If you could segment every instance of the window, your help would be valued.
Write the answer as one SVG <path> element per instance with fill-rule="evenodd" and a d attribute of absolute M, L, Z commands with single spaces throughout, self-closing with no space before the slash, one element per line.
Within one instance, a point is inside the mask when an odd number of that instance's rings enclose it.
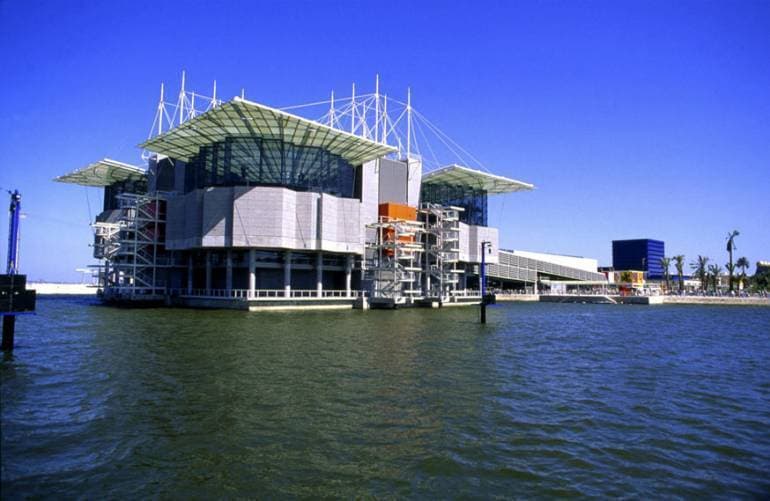
<path fill-rule="evenodd" d="M 424 203 L 435 203 L 447 206 L 456 206 L 464 209 L 460 214 L 460 220 L 465 223 L 473 225 L 487 226 L 487 191 L 476 189 L 470 187 L 444 184 L 428 183 L 421 186 L 421 201 Z"/>
<path fill-rule="evenodd" d="M 349 198 L 354 197 L 354 186 L 355 168 L 349 163 L 339 156 L 317 147 L 298 146 L 278 140 L 247 136 L 235 136 L 200 148 L 199 154 L 188 162 L 185 174 L 185 191 L 211 186 L 282 186 L 299 191 L 316 191 Z"/>

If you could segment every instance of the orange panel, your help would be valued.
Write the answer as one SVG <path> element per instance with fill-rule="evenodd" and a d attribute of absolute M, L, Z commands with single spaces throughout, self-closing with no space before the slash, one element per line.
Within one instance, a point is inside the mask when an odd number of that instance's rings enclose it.
<path fill-rule="evenodd" d="M 379 216 L 386 216 L 393 219 L 416 220 L 417 218 L 417 212 L 416 208 L 405 205 L 388 202 L 389 203 L 383 203 L 379 205 Z"/>

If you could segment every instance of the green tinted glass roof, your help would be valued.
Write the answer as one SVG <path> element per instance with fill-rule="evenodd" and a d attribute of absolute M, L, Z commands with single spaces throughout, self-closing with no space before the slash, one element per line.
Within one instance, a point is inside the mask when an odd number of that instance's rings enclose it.
<path fill-rule="evenodd" d="M 485 191 L 490 194 L 497 194 L 529 190 L 535 189 L 533 184 L 532 184 L 496 175 L 455 164 L 452 164 L 435 170 L 425 174 L 422 179 L 423 184 L 442 184 L 467 187 Z"/>
<path fill-rule="evenodd" d="M 229 136 L 247 136 L 277 139 L 299 146 L 319 147 L 340 156 L 353 165 L 358 165 L 396 151 L 394 147 L 383 144 L 304 118 L 260 104 L 237 97 L 189 120 L 176 127 L 141 144 L 141 148 L 177 159 L 188 161 L 199 152 L 200 147 L 224 140 Z"/>
<path fill-rule="evenodd" d="M 138 180 L 146 176 L 146 171 L 139 167 L 107 158 L 105 158 L 68 174 L 57 177 L 54 181 L 66 183 L 97 187 L 109 186 L 116 182 L 120 182 L 128 180 Z"/>

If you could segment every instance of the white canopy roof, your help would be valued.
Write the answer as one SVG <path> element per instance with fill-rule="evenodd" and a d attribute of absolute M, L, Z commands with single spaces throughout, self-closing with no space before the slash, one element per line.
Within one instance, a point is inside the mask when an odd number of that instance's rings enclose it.
<path fill-rule="evenodd" d="M 65 175 L 60 176 L 54 179 L 54 181 L 81 185 L 99 187 L 108 186 L 114 183 L 129 180 L 138 180 L 146 176 L 146 171 L 139 167 L 107 158 L 101 160 Z"/>
<path fill-rule="evenodd" d="M 520 181 L 484 172 L 455 164 L 451 164 L 425 174 L 422 179 L 423 184 L 443 184 L 468 187 L 485 191 L 490 194 L 497 194 L 528 190 L 532 190 L 535 185 Z"/>
<path fill-rule="evenodd" d="M 298 146 L 318 147 L 340 156 L 352 164 L 357 165 L 383 156 L 397 150 L 395 148 L 276 109 L 237 97 L 141 144 L 142 148 L 177 159 L 188 161 L 199 152 L 200 147 L 225 140 L 228 136 L 251 136 L 282 140 Z"/>

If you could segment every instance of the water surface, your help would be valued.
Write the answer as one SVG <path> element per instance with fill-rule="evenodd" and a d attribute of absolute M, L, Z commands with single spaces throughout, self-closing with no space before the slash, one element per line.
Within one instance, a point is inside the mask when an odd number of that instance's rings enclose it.
<path fill-rule="evenodd" d="M 83 298 L 40 298 L 37 316 L 18 319 L 16 350 L 0 362 L 2 497 L 52 496 L 111 497 L 313 497 L 396 496 L 403 497 L 686 496 L 752 497 L 770 495 L 770 307 L 580 305 L 524 303 L 491 307 L 487 326 L 477 324 L 477 309 L 279 313 L 107 308 Z"/>

